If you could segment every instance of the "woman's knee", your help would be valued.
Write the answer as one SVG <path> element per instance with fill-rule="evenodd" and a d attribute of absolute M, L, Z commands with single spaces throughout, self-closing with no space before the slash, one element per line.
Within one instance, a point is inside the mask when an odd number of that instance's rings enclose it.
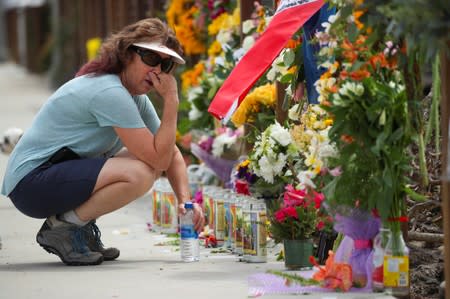
<path fill-rule="evenodd" d="M 145 194 L 151 187 L 158 176 L 158 172 L 140 160 L 127 158 L 110 158 L 105 164 L 99 175 L 94 191 L 115 183 L 122 182 L 127 183 L 131 191 L 139 196 Z"/>
<path fill-rule="evenodd" d="M 139 191 L 140 195 L 145 194 L 152 186 L 154 182 L 158 176 L 158 172 L 143 162 L 136 159 L 134 165 L 130 167 L 130 170 L 128 174 L 130 183 L 138 190 L 135 191 Z"/>

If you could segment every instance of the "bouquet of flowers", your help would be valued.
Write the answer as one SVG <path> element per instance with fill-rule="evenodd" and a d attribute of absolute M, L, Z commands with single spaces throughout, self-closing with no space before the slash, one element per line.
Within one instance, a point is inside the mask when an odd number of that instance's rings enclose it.
<path fill-rule="evenodd" d="M 326 217 L 321 211 L 321 206 L 324 199 L 323 194 L 317 192 L 312 189 L 296 189 L 291 185 L 287 185 L 283 196 L 283 200 L 274 200 L 269 217 L 271 223 L 269 228 L 271 236 L 276 242 L 281 242 L 284 240 L 302 240 L 311 239 L 314 233 L 319 230 L 323 229 L 325 225 Z"/>
<path fill-rule="evenodd" d="M 333 16 L 326 25 L 327 30 L 318 37 L 319 41 L 327 45 L 320 50 L 320 57 L 324 60 L 322 64 L 327 70 L 316 83 L 321 106 L 333 116 L 333 125 L 329 132 L 329 138 L 335 144 L 338 154 L 329 160 L 330 165 L 341 167 L 341 174 L 333 178 L 323 190 L 330 204 L 354 207 L 367 211 L 377 208 L 383 220 L 389 217 L 398 217 L 404 206 L 403 200 L 407 190 L 407 178 L 405 174 L 409 167 L 411 158 L 406 151 L 412 140 L 411 122 L 408 113 L 408 103 L 401 74 L 397 68 L 398 55 L 401 50 L 392 43 L 379 41 L 375 43 L 370 38 L 370 28 L 365 28 L 360 19 L 364 13 L 355 5 L 352 19 L 345 15 Z"/>
<path fill-rule="evenodd" d="M 257 176 L 257 180 L 251 187 L 251 191 L 256 197 L 274 198 L 278 198 L 283 191 L 285 185 L 295 180 L 295 165 L 298 161 L 299 153 L 288 130 L 277 122 L 276 122 L 266 128 L 262 134 L 258 136 L 256 142 L 252 151 L 249 155 L 250 167 L 251 172 Z"/>
<path fill-rule="evenodd" d="M 234 130 L 230 128 L 219 128 L 214 131 L 214 136 L 206 134 L 200 137 L 198 143 L 191 143 L 191 150 L 194 155 L 208 166 L 225 185 L 229 186 L 231 182 L 231 176 L 233 168 L 237 162 L 237 159 L 239 155 L 241 143 L 240 138 L 242 135 L 242 130 Z"/>

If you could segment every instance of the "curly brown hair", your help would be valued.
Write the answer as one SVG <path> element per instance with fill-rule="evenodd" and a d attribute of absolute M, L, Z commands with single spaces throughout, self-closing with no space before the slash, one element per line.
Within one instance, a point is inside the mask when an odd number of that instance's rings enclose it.
<path fill-rule="evenodd" d="M 172 49 L 182 56 L 183 52 L 181 46 L 174 33 L 167 25 L 159 19 L 155 18 L 147 18 L 125 27 L 123 29 L 107 38 L 102 44 L 98 57 L 84 64 L 77 73 L 75 77 L 87 74 L 97 75 L 106 74 L 117 74 L 121 73 L 133 55 L 130 47 L 133 43 L 144 42 L 151 42 L 157 40 L 161 41 L 164 45 Z"/>

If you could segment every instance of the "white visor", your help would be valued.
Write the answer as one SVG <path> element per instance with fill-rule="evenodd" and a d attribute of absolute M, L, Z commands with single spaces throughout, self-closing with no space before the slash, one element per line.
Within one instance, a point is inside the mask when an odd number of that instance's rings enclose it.
<path fill-rule="evenodd" d="M 135 46 L 147 49 L 166 54 L 173 57 L 174 62 L 178 63 L 179 64 L 185 64 L 185 60 L 177 53 L 173 50 L 163 45 L 158 42 L 152 42 L 146 43 L 148 42 L 144 42 L 140 43 L 133 43 Z"/>

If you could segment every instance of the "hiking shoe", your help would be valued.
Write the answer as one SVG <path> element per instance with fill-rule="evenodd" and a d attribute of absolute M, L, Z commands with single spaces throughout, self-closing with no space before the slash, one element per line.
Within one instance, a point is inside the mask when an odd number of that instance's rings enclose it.
<path fill-rule="evenodd" d="M 120 250 L 116 248 L 111 247 L 105 248 L 100 238 L 101 234 L 100 230 L 96 224 L 94 219 L 86 225 L 83 228 L 84 235 L 87 242 L 87 245 L 92 252 L 98 252 L 102 254 L 105 261 L 109 261 L 118 258 L 120 254 Z"/>
<path fill-rule="evenodd" d="M 99 253 L 90 251 L 86 244 L 82 229 L 76 225 L 58 219 L 54 216 L 47 218 L 36 236 L 36 240 L 39 245 L 44 248 L 47 252 L 58 255 L 63 262 L 68 265 L 97 265 L 103 263 L 103 256 Z"/>

